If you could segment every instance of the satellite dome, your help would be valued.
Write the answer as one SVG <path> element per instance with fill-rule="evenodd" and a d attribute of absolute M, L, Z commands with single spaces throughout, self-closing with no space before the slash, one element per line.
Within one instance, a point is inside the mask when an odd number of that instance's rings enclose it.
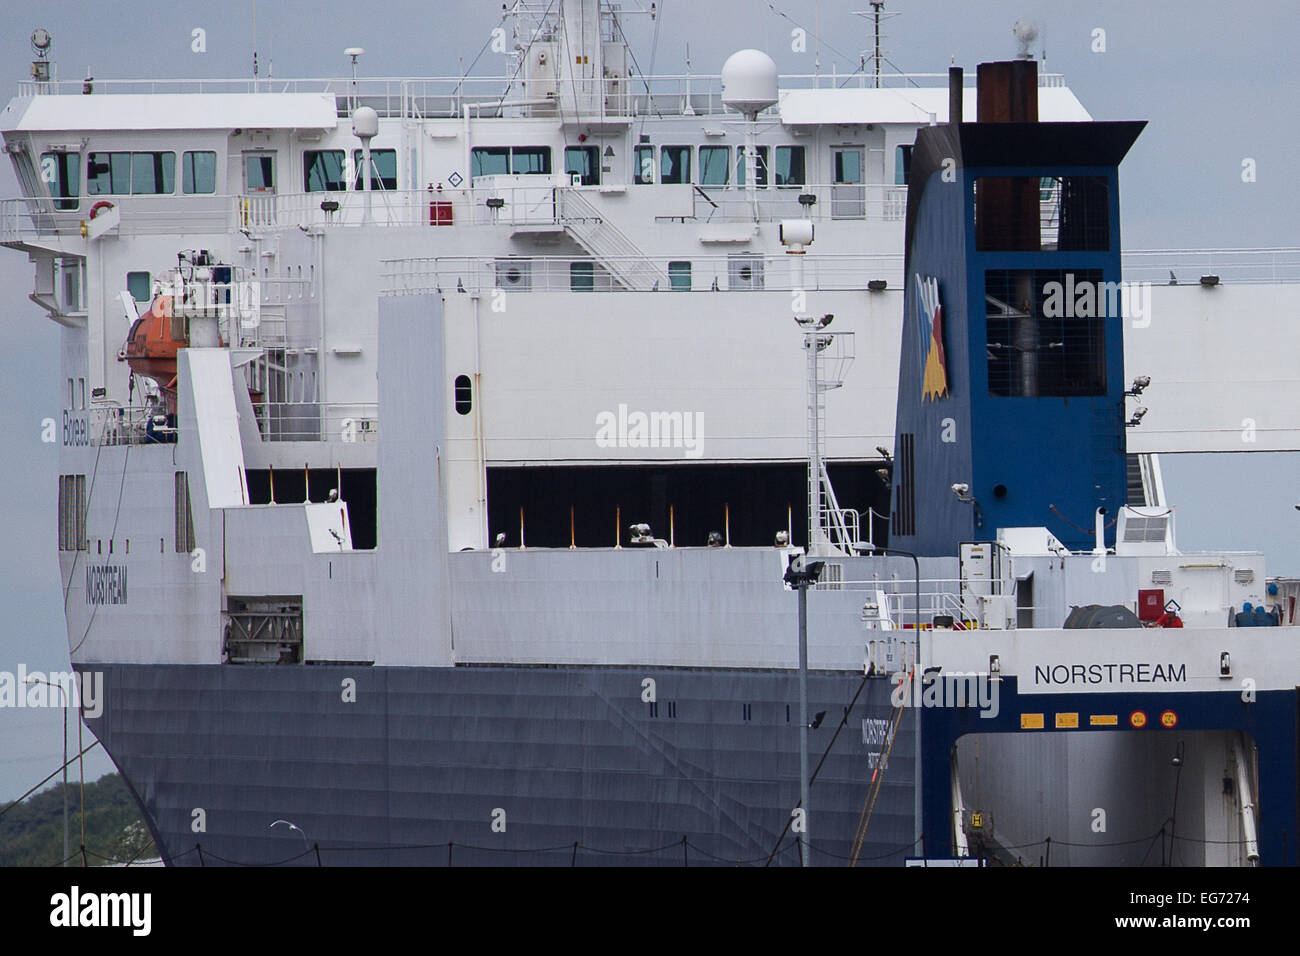
<path fill-rule="evenodd" d="M 352 120 L 353 132 L 358 138 L 367 139 L 372 138 L 378 134 L 378 119 L 377 112 L 372 108 L 365 105 L 356 109 L 353 113 Z"/>
<path fill-rule="evenodd" d="M 745 114 L 757 114 L 778 101 L 778 75 L 775 63 L 766 53 L 752 48 L 733 53 L 724 63 L 721 74 L 723 103 Z"/>

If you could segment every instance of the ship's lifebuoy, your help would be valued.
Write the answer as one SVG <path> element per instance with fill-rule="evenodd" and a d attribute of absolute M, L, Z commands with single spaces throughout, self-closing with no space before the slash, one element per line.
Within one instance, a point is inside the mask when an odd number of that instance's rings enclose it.
<path fill-rule="evenodd" d="M 106 209 L 111 209 L 114 205 L 110 202 L 101 200 L 92 205 L 89 214 L 89 219 L 94 219 L 101 210 Z"/>

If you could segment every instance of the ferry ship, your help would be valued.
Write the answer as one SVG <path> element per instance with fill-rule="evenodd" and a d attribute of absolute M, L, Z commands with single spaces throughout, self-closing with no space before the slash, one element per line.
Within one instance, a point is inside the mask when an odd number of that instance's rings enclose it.
<path fill-rule="evenodd" d="M 1294 670 L 1273 632 L 1230 629 L 1242 604 L 1267 607 L 1270 626 L 1291 625 L 1294 588 L 1267 578 L 1262 554 L 1182 555 L 1153 454 L 1128 454 L 1141 380 L 1127 384 L 1121 298 L 1061 321 L 1042 289 L 1054 281 L 1120 288 L 1118 166 L 1141 124 L 1095 123 L 1058 75 L 1040 75 L 1032 59 L 982 66 L 976 91 L 957 72 L 830 89 L 819 77 L 779 78 L 766 54 L 740 50 L 716 76 L 646 77 L 634 69 L 619 6 L 594 0 L 510 4 L 511 80 L 75 81 L 51 77 L 48 34 L 34 34 L 33 77 L 0 114 L 0 132 L 24 194 L 0 205 L 0 241 L 35 263 L 33 298 L 62 329 L 58 554 L 73 667 L 105 675 L 103 715 L 88 722 L 130 785 L 166 864 L 900 864 L 909 859 L 1024 861 L 1016 849 L 1057 833 L 1056 862 L 1145 863 L 1137 838 L 1165 829 L 1164 793 L 1194 779 L 1168 839 L 1179 863 L 1285 863 L 1295 815 Z M 925 692 L 959 664 L 1000 706 L 921 707 Z M 1184 630 L 1075 632 L 1077 605 L 1128 606 L 1124 623 L 1184 623 Z M 1078 809 L 1091 799 L 1116 807 L 1109 832 Z M 799 656 L 798 589 L 807 603 L 807 659 Z M 800 736 L 815 772 L 801 797 Z M 1079 780 L 1082 757 L 1114 769 Z M 1156 757 L 1177 742 L 1178 778 Z"/>

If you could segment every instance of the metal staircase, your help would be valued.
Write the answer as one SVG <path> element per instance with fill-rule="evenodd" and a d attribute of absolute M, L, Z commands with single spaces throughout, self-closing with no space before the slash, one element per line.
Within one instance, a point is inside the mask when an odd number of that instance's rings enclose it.
<path fill-rule="evenodd" d="M 1135 506 L 1162 507 L 1166 505 L 1162 477 L 1157 456 L 1153 453 L 1146 454 L 1127 454 L 1126 462 L 1127 504 Z"/>
<path fill-rule="evenodd" d="M 593 257 L 615 280 L 631 291 L 651 291 L 670 288 L 669 277 L 635 243 L 604 217 L 599 210 L 576 190 L 570 187 L 557 187 L 556 192 L 556 215 L 565 232 Z"/>
<path fill-rule="evenodd" d="M 826 391 L 842 386 L 846 371 L 854 356 L 853 332 L 827 332 L 816 330 L 803 333 L 807 365 L 808 472 L 809 505 L 808 553 L 812 555 L 852 554 L 859 543 L 858 513 L 840 508 L 825 465 L 825 439 Z"/>

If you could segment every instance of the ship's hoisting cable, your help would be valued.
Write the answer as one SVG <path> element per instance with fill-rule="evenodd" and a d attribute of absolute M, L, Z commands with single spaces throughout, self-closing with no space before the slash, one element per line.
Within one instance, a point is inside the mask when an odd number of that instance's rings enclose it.
<path fill-rule="evenodd" d="M 836 741 L 840 732 L 847 723 L 849 715 L 856 703 L 870 676 L 866 675 L 863 679 L 850 703 L 845 709 L 841 719 L 828 745 L 809 779 L 809 787 L 811 788 Z M 778 851 L 794 819 L 792 814 L 786 821 L 785 825 L 764 865 L 769 866 Z M 803 802 L 801 798 L 796 808 Z"/>
<path fill-rule="evenodd" d="M 63 769 L 82 757 L 83 755 L 96 747 L 101 745 L 99 740 L 95 740 L 93 743 L 81 750 L 79 754 L 72 756 L 67 762 L 62 764 L 41 781 L 11 803 L 0 810 L 0 816 L 2 816 L 60 773 Z"/>
<path fill-rule="evenodd" d="M 873 773 L 858 825 L 848 866 L 853 867 L 857 865 L 878 796 L 883 785 L 884 773 L 888 763 L 901 721 L 904 705 L 900 704 L 892 711 L 887 729 L 886 748 L 880 755 Z M 912 681 L 915 668 L 907 674 L 907 681 Z"/>
<path fill-rule="evenodd" d="M 661 0 L 660 9 L 658 15 L 655 19 L 655 27 L 652 43 L 649 75 L 644 73 L 640 67 L 631 44 L 616 13 L 612 13 L 613 23 L 621 37 L 631 59 L 636 73 L 640 76 L 647 95 L 647 110 L 653 110 L 656 116 L 663 119 L 662 115 L 654 104 L 653 97 L 648 80 L 653 74 L 659 38 L 660 26 L 663 17 Z M 647 113 L 643 113 L 638 133 L 643 133 Z"/>
<path fill-rule="evenodd" d="M 124 454 L 122 478 L 120 482 L 113 525 L 110 537 L 110 548 L 115 537 L 120 515 L 120 509 L 122 501 L 131 445 L 128 443 Z M 94 604 L 83 636 L 77 644 L 70 649 L 70 655 L 75 653 L 84 645 L 90 634 L 99 604 Z M 87 494 L 88 508 L 91 496 Z M 70 575 L 68 585 L 70 589 L 71 579 Z M 66 607 L 66 591 L 65 593 L 65 609 Z"/>
<path fill-rule="evenodd" d="M 494 38 L 491 32 L 488 38 L 468 68 L 462 71 L 461 80 L 463 82 L 473 70 L 476 65 L 492 43 Z M 498 29 L 510 18 L 510 12 L 505 12 L 498 22 L 497 27 Z"/>
<path fill-rule="evenodd" d="M 555 0 L 550 0 L 525 48 L 526 53 L 541 34 L 541 30 L 554 5 Z M 518 63 L 497 104 L 497 110 L 500 111 L 510 90 L 524 63 L 525 57 L 520 55 Z"/>

